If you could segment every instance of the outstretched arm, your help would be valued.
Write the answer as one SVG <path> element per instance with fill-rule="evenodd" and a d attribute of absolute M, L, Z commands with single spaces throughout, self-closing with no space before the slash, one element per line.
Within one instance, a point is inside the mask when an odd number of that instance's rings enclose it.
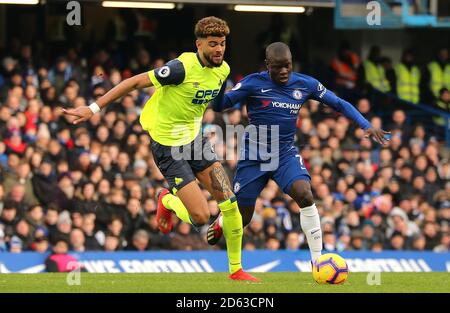
<path fill-rule="evenodd" d="M 183 63 L 177 59 L 173 59 L 161 67 L 147 72 L 136 75 L 123 81 L 89 106 L 84 106 L 74 109 L 66 109 L 62 111 L 66 114 L 77 117 L 73 123 L 76 124 L 88 120 L 91 116 L 119 98 L 124 96 L 136 89 L 140 89 L 153 86 L 157 88 L 167 85 L 180 85 L 184 80 L 186 75 Z"/>
<path fill-rule="evenodd" d="M 122 97 L 126 95 L 130 92 L 136 89 L 140 89 L 148 87 L 153 86 L 152 82 L 151 82 L 148 74 L 147 72 L 136 75 L 121 82 L 116 86 L 110 90 L 104 95 L 98 99 L 96 103 L 94 103 L 89 106 L 83 106 L 73 109 L 62 109 L 65 114 L 74 116 L 77 118 L 72 123 L 77 124 L 86 121 L 96 113 L 109 104 Z"/>
<path fill-rule="evenodd" d="M 332 92 L 328 90 L 320 83 L 316 81 L 317 85 L 312 87 L 316 90 L 312 93 L 312 98 L 332 107 L 335 111 L 342 113 L 343 115 L 357 123 L 365 132 L 365 138 L 373 138 L 377 143 L 384 145 L 389 139 L 385 136 L 391 132 L 380 129 L 373 128 L 370 122 L 365 119 L 359 111 L 351 104 L 343 99 L 339 98 Z"/>

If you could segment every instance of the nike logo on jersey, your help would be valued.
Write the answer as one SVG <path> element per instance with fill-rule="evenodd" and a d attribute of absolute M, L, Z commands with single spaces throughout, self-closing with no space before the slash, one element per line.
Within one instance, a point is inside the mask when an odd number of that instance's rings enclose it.
<path fill-rule="evenodd" d="M 312 235 L 321 230 L 319 229 L 315 229 L 317 230 L 311 231 L 311 233 Z"/>
<path fill-rule="evenodd" d="M 261 89 L 261 92 L 264 93 L 271 91 L 273 89 Z"/>

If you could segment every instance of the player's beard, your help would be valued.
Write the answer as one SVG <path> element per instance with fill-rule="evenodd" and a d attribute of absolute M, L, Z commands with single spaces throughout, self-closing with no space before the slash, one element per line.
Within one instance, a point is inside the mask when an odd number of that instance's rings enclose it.
<path fill-rule="evenodd" d="M 213 59 L 213 55 L 212 54 L 208 55 L 204 53 L 203 54 L 204 58 L 208 61 L 209 64 L 215 67 L 219 67 L 221 66 L 223 62 L 223 57 L 220 62 L 221 63 L 215 63 Z"/>

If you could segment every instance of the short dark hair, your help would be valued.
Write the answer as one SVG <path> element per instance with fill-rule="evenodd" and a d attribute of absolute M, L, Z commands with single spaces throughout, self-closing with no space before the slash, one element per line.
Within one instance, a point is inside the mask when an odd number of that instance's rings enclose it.
<path fill-rule="evenodd" d="M 209 16 L 201 19 L 196 23 L 194 33 L 197 38 L 205 38 L 209 36 L 215 36 L 219 37 L 228 36 L 230 32 L 230 30 L 225 20 L 223 20 L 213 16 Z"/>
<path fill-rule="evenodd" d="M 19 205 L 20 204 L 15 201 L 11 200 L 6 200 L 8 201 L 5 201 L 4 205 L 3 210 L 8 210 L 13 209 L 17 210 L 17 209 Z"/>
<path fill-rule="evenodd" d="M 273 42 L 267 46 L 265 51 L 266 59 L 268 59 L 273 56 L 286 55 L 284 54 L 290 52 L 290 49 L 288 45 L 282 42 Z"/>

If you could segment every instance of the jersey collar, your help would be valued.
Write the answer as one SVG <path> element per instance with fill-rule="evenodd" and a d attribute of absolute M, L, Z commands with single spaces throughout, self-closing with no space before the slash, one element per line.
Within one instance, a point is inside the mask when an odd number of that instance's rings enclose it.
<path fill-rule="evenodd" d="M 205 67 L 205 65 L 202 61 L 200 57 L 198 52 L 196 52 L 196 55 L 199 62 L 202 67 Z"/>

